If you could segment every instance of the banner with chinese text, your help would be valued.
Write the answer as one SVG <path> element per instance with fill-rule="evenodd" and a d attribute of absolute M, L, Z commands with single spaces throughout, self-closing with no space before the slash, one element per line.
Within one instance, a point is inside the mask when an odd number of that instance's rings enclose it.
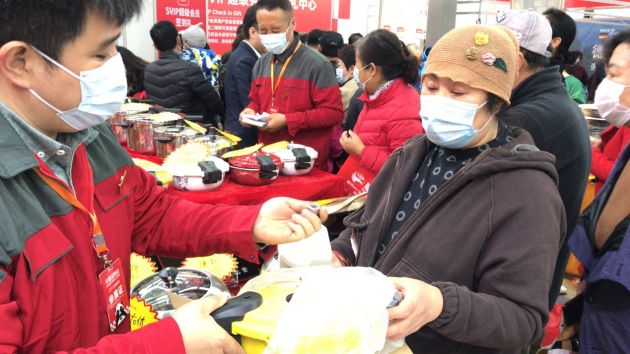
<path fill-rule="evenodd" d="M 235 38 L 238 26 L 242 24 L 243 17 L 247 9 L 251 6 L 256 4 L 257 0 L 207 0 L 207 30 L 208 42 L 210 46 L 217 54 L 221 54 L 231 49 L 231 45 Z M 318 28 L 324 30 L 332 30 L 332 0 L 290 0 L 293 6 L 298 32 L 308 32 L 313 29 Z"/>

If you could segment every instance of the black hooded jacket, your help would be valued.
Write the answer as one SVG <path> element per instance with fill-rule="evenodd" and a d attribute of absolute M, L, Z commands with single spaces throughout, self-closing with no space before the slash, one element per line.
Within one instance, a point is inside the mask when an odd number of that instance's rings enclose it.
<path fill-rule="evenodd" d="M 155 104 L 168 108 L 178 108 L 188 115 L 203 115 L 205 124 L 216 124 L 215 115 L 220 114 L 224 106 L 219 94 L 208 82 L 200 68 L 195 64 L 181 59 L 175 51 L 166 51 L 161 53 L 160 59 L 148 65 L 145 70 L 145 87 L 148 98 L 154 100 Z"/>

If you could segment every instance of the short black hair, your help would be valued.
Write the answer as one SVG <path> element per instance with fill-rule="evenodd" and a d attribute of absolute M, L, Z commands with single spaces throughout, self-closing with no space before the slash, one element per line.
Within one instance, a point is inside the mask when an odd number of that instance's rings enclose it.
<path fill-rule="evenodd" d="M 345 67 L 347 69 L 352 66 L 356 65 L 356 49 L 354 45 L 348 45 L 341 49 L 338 54 L 339 59 L 343 62 Z"/>
<path fill-rule="evenodd" d="M 263 10 L 269 11 L 273 11 L 277 9 L 281 9 L 285 14 L 285 16 L 289 22 L 293 19 L 293 8 L 289 0 L 260 0 L 255 4 L 256 11 Z"/>
<path fill-rule="evenodd" d="M 561 38 L 561 42 L 554 53 L 554 57 L 563 59 L 565 54 L 569 51 L 570 47 L 574 40 L 577 32 L 575 21 L 566 13 L 556 8 L 549 8 L 542 13 L 548 20 L 552 28 L 552 38 Z"/>
<path fill-rule="evenodd" d="M 609 38 L 604 44 L 604 53 L 603 60 L 606 66 L 607 66 L 616 48 L 621 44 L 625 43 L 630 44 L 630 28 L 616 33 L 613 37 Z"/>
<path fill-rule="evenodd" d="M 157 23 L 152 27 L 150 31 L 150 35 L 156 47 L 160 52 L 173 50 L 177 45 L 178 32 L 175 26 L 172 22 L 164 20 Z"/>
<path fill-rule="evenodd" d="M 102 15 L 108 20 L 121 26 L 140 13 L 142 6 L 142 0 L 0 0 L 0 48 L 10 41 L 20 41 L 28 43 L 45 53 L 53 59 L 58 61 L 65 46 L 81 35 L 84 30 L 89 12 L 96 12 Z"/>
<path fill-rule="evenodd" d="M 254 6 L 250 6 L 245 13 L 242 26 L 243 26 L 243 38 L 247 40 L 250 40 L 249 29 L 253 27 L 258 31 L 258 27 L 256 15 L 256 7 Z"/>
<path fill-rule="evenodd" d="M 528 70 L 533 71 L 537 71 L 541 70 L 546 69 L 550 66 L 550 59 L 547 57 L 531 51 L 520 46 L 520 51 L 523 55 L 526 62 L 528 66 Z"/>
<path fill-rule="evenodd" d="M 363 38 L 363 35 L 360 33 L 354 33 L 350 35 L 348 39 L 348 44 L 352 45 L 352 44 L 356 43 L 359 39 Z"/>
<path fill-rule="evenodd" d="M 308 39 L 307 41 L 308 45 L 319 45 L 319 40 L 323 33 L 324 32 L 320 29 L 314 29 L 309 32 Z"/>
<path fill-rule="evenodd" d="M 308 33 L 304 32 L 302 32 L 302 34 L 301 32 L 299 36 L 300 38 L 300 42 L 301 40 L 302 44 L 307 44 L 308 38 L 309 37 Z"/>

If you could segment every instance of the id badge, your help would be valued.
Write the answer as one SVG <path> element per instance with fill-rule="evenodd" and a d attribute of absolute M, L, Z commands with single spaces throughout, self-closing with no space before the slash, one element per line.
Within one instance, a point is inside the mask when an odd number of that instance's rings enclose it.
<path fill-rule="evenodd" d="M 277 108 L 279 107 L 271 106 L 269 110 L 270 114 L 273 114 L 280 113 L 279 109 Z"/>
<path fill-rule="evenodd" d="M 107 303 L 107 313 L 111 332 L 113 331 L 121 324 L 123 320 L 129 316 L 129 302 L 128 293 L 125 284 L 125 279 L 120 260 L 116 260 L 111 267 L 102 272 L 99 276 L 100 282 L 104 292 Z"/>

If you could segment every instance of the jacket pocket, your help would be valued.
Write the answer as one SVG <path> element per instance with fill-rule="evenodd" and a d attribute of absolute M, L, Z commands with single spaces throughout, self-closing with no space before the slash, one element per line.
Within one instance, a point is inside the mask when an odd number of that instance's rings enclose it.
<path fill-rule="evenodd" d="M 312 109 L 311 95 L 308 90 L 307 82 L 293 82 L 290 84 L 285 84 L 283 88 L 283 92 L 280 92 L 278 97 L 276 94 L 276 100 L 281 102 L 282 106 L 293 111 L 299 112 L 307 110 Z"/>
<path fill-rule="evenodd" d="M 27 260 L 30 270 L 31 277 L 33 281 L 47 268 L 53 264 L 73 248 L 72 243 L 52 223 L 47 226 L 27 239 L 23 253 Z"/>
<path fill-rule="evenodd" d="M 95 196 L 98 202 L 104 211 L 108 211 L 126 198 L 136 186 L 136 181 L 131 176 L 132 171 L 130 166 L 126 165 L 125 166 L 112 175 L 95 186 Z"/>
<path fill-rule="evenodd" d="M 400 262 L 386 275 L 389 277 L 406 277 L 415 279 L 420 280 L 426 283 L 432 283 L 436 281 L 436 280 L 426 274 L 406 259 L 402 258 Z"/>

